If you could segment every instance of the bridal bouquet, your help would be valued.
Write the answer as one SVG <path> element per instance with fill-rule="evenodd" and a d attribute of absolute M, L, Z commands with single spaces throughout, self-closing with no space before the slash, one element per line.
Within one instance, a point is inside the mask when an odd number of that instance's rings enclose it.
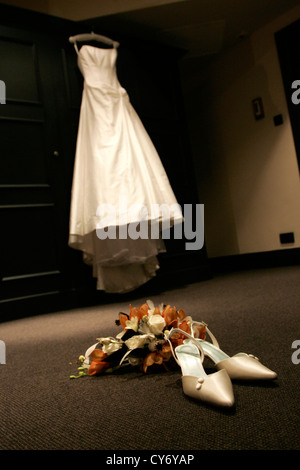
<path fill-rule="evenodd" d="M 173 334 L 170 340 L 166 339 L 168 331 L 174 328 L 178 328 L 190 334 L 191 330 L 189 324 L 193 319 L 186 315 L 182 309 L 178 310 L 170 305 L 162 305 L 155 307 L 152 301 L 149 300 L 138 308 L 129 306 L 129 314 L 119 312 L 119 317 L 116 321 L 117 325 L 122 327 L 121 332 L 115 337 L 102 337 L 97 339 L 97 343 L 90 347 L 85 354 L 79 357 L 80 366 L 78 376 L 70 376 L 75 378 L 87 375 L 91 376 L 111 372 L 124 365 L 139 366 L 144 373 L 155 367 L 159 366 L 166 370 L 173 368 L 176 363 L 173 357 L 171 346 L 175 349 L 187 337 L 179 332 Z M 205 340 L 205 327 L 196 327 L 198 337 Z"/>

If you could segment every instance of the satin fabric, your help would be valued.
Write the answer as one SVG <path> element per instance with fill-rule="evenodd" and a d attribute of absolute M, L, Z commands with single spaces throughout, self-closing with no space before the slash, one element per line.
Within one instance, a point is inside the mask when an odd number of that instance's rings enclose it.
<path fill-rule="evenodd" d="M 141 221 L 141 207 L 143 207 L 142 220 L 163 222 L 166 215 L 153 213 L 153 204 L 171 207 L 171 225 L 183 222 L 182 212 L 178 204 L 159 156 L 141 121 L 130 102 L 129 96 L 118 80 L 116 69 L 117 49 L 103 49 L 85 45 L 78 51 L 78 65 L 84 78 L 84 86 L 81 105 L 72 187 L 70 217 L 69 247 L 83 251 L 83 261 L 93 266 L 93 275 L 98 279 L 97 288 L 110 292 L 126 292 L 134 289 L 151 279 L 159 268 L 157 255 L 166 250 L 162 238 L 148 239 L 99 239 L 97 230 L 120 225 L 127 225 Z"/>

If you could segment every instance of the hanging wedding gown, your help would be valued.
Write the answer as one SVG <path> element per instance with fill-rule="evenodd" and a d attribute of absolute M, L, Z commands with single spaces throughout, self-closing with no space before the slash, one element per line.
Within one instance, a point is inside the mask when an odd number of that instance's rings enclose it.
<path fill-rule="evenodd" d="M 154 146 L 137 114 L 131 104 L 127 93 L 118 80 L 116 70 L 117 48 L 105 49 L 84 45 L 78 52 L 78 65 L 84 78 L 84 86 L 81 107 L 72 188 L 70 218 L 69 247 L 83 251 L 83 261 L 93 266 L 93 274 L 97 279 L 97 289 L 109 292 L 128 292 L 143 284 L 153 277 L 159 267 L 157 255 L 165 250 L 162 237 L 152 237 L 132 239 L 128 236 L 112 238 L 117 226 L 125 228 L 142 220 L 149 224 L 164 221 L 164 215 L 153 211 L 153 205 L 167 205 L 172 208 L 171 215 L 171 225 L 182 222 L 182 212 L 177 202 L 162 164 Z"/>

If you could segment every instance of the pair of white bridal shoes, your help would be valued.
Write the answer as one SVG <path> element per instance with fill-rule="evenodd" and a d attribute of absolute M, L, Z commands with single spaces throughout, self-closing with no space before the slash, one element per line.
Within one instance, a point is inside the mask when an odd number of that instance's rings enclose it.
<path fill-rule="evenodd" d="M 188 396 L 192 398 L 215 406 L 228 408 L 233 406 L 235 402 L 231 379 L 248 380 L 268 380 L 277 378 L 277 374 L 266 367 L 254 356 L 243 353 L 230 357 L 221 350 L 217 341 L 204 322 L 192 322 L 191 327 L 192 336 L 179 328 L 173 328 L 170 332 L 166 332 L 165 337 L 169 343 L 174 357 L 179 366 L 181 367 L 183 392 Z M 206 374 L 203 366 L 204 356 L 208 356 L 214 363 L 218 371 L 211 374 Z M 196 325 L 203 327 L 213 343 L 197 338 L 197 329 L 192 327 Z M 186 337 L 182 344 L 174 348 L 170 339 L 173 334 L 180 334 Z"/>

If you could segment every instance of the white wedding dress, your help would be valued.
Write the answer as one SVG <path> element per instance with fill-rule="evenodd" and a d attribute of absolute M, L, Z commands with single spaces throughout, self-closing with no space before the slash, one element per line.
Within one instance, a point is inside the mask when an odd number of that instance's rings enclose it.
<path fill-rule="evenodd" d="M 97 279 L 97 289 L 119 293 L 130 291 L 145 283 L 155 275 L 159 266 L 157 255 L 166 250 L 162 238 L 123 238 L 99 237 L 99 230 L 108 231 L 119 226 L 128 227 L 128 224 L 138 223 L 142 219 L 150 223 L 164 220 L 164 214 L 153 213 L 153 205 L 167 205 L 172 208 L 171 215 L 171 225 L 183 222 L 181 209 L 177 202 L 158 154 L 142 123 L 130 102 L 127 92 L 119 83 L 116 70 L 117 48 L 103 49 L 84 44 L 78 52 L 78 65 L 84 78 L 84 86 L 81 105 L 72 188 L 70 216 L 69 246 L 83 252 L 83 260 L 93 266 L 93 274 Z"/>

